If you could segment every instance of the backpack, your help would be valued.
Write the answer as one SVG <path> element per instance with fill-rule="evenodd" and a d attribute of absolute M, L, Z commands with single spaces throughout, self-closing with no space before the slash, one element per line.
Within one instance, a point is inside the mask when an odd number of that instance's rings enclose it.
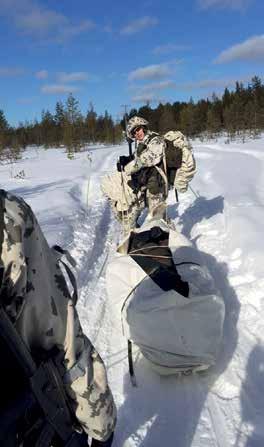
<path fill-rule="evenodd" d="M 181 185 L 177 185 L 176 175 L 177 171 L 181 168 L 181 184 L 188 184 L 193 177 L 196 171 L 196 166 L 194 157 L 192 151 L 191 146 L 185 136 L 179 131 L 172 130 L 163 135 L 166 145 L 165 153 L 168 184 L 171 188 L 175 187 L 181 191 Z"/>

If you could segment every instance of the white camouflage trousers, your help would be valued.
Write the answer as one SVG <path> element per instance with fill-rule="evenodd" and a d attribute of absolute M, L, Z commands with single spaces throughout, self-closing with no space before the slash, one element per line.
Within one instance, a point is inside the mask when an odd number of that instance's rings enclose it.
<path fill-rule="evenodd" d="M 131 230 L 136 227 L 138 219 L 142 211 L 146 208 L 148 209 L 146 220 L 151 220 L 154 216 L 157 218 L 165 218 L 166 212 L 166 200 L 163 193 L 153 194 L 146 190 L 146 199 L 139 200 L 132 205 L 129 210 L 122 212 L 116 210 L 115 204 L 111 201 L 111 206 L 116 216 L 117 220 L 121 223 L 123 228 L 123 231 L 126 235 Z"/>

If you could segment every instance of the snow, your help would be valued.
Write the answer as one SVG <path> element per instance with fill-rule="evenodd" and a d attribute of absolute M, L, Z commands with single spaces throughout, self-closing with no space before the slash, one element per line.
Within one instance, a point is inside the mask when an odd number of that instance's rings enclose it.
<path fill-rule="evenodd" d="M 127 153 L 127 146 L 95 146 L 77 154 L 73 161 L 67 158 L 63 148 L 49 150 L 28 148 L 23 158 L 12 167 L 14 176 L 24 169 L 25 179 L 10 177 L 11 165 L 0 165 L 1 187 L 23 197 L 32 207 L 50 244 L 59 244 L 68 249 L 77 261 L 76 273 L 79 289 L 78 311 L 85 331 L 101 354 L 107 366 L 109 379 L 118 409 L 118 420 L 113 447 L 159 447 L 163 445 L 182 447 L 262 447 L 264 443 L 263 417 L 264 413 L 264 287 L 263 262 L 264 242 L 263 233 L 264 211 L 264 137 L 257 140 L 237 141 L 226 144 L 224 138 L 209 142 L 193 141 L 198 171 L 187 193 L 179 195 L 179 204 L 175 204 L 174 195 L 170 193 L 168 211 L 177 228 L 185 234 L 201 252 L 210 271 L 225 300 L 226 310 L 223 345 L 216 366 L 207 372 L 188 376 L 161 377 L 152 371 L 136 351 L 134 353 L 137 388 L 132 387 L 128 372 L 126 344 L 121 331 L 120 315 L 115 315 L 107 297 L 104 274 L 107 255 L 111 256 L 120 237 L 120 226 L 114 219 L 106 200 L 100 192 L 100 180 L 105 173 L 113 170 L 118 156 Z"/>

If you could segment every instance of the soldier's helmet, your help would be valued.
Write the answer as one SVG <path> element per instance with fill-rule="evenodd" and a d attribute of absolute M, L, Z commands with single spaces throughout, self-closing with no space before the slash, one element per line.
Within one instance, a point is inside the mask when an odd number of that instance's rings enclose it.
<path fill-rule="evenodd" d="M 145 129 L 147 129 L 149 124 L 148 121 L 141 117 L 137 116 L 132 116 L 134 117 L 130 118 L 127 124 L 127 127 L 126 132 L 128 137 L 132 139 L 134 138 L 134 132 L 137 127 L 142 127 Z"/>

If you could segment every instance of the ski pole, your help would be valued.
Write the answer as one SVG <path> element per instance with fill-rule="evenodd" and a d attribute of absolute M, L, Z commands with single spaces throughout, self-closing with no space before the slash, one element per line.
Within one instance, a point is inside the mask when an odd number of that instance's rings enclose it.
<path fill-rule="evenodd" d="M 199 198 L 201 196 L 199 194 L 195 192 L 193 188 L 189 185 L 189 187 L 192 192 L 196 198 Z"/>
<path fill-rule="evenodd" d="M 92 160 L 90 155 L 87 155 L 87 159 L 89 160 L 89 165 L 88 178 L 87 182 L 86 197 L 86 205 L 88 209 L 89 201 L 89 192 L 90 184 L 91 168 Z"/>
<path fill-rule="evenodd" d="M 176 203 L 180 202 L 179 201 L 178 196 L 178 192 L 176 188 L 175 189 L 175 195 Z"/>

